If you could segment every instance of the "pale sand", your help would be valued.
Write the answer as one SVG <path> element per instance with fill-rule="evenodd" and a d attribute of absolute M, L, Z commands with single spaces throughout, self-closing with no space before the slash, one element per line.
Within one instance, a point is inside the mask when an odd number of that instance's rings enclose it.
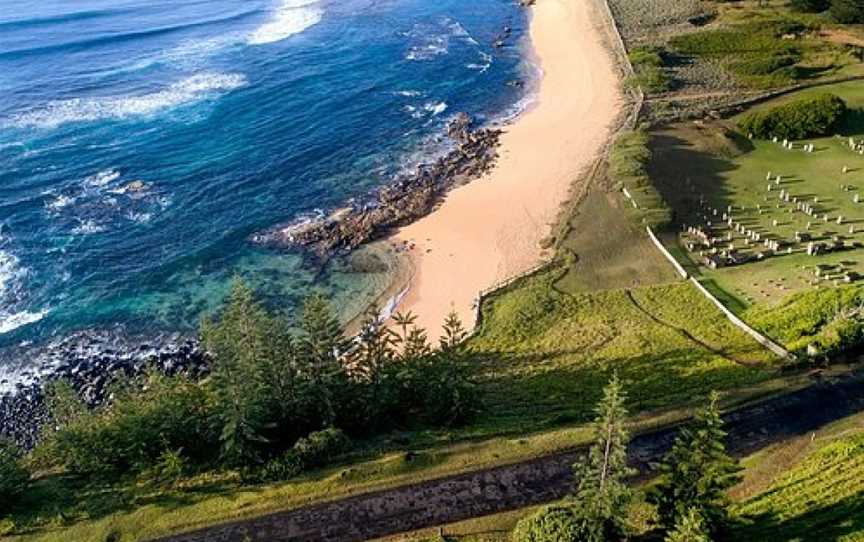
<path fill-rule="evenodd" d="M 446 315 L 454 309 L 468 329 L 474 325 L 474 305 L 480 291 L 529 269 L 547 256 L 538 244 L 548 235 L 570 187 L 590 166 L 608 140 L 612 126 L 623 105 L 615 62 L 608 48 L 595 4 L 588 0 L 538 0 L 531 17 L 530 35 L 534 51 L 543 71 L 537 105 L 508 126 L 501 139 L 499 162 L 493 170 L 482 178 L 452 191 L 436 211 L 396 233 L 394 241 L 416 243 L 413 250 L 415 271 L 409 293 L 398 309 L 403 312 L 411 311 L 418 316 L 417 324 L 429 330 L 434 339 Z"/>

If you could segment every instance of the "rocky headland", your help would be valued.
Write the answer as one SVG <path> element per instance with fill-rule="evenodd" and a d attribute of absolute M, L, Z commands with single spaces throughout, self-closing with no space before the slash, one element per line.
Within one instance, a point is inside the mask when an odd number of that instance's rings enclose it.
<path fill-rule="evenodd" d="M 477 179 L 493 167 L 498 156 L 497 151 L 501 130 L 493 128 L 474 128 L 473 121 L 467 114 L 461 113 L 448 125 L 447 136 L 453 143 L 453 149 L 431 164 L 419 165 L 414 172 L 400 176 L 374 193 L 368 201 L 347 206 L 321 218 L 295 223 L 279 225 L 251 236 L 252 243 L 274 248 L 299 248 L 324 259 L 336 253 L 349 251 L 367 242 L 385 235 L 395 228 L 409 223 L 430 213 L 445 194 L 454 187 Z"/>

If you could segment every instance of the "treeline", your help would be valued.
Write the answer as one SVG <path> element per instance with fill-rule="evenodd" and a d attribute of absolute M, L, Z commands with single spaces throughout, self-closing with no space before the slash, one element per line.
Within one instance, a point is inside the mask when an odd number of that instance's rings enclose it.
<path fill-rule="evenodd" d="M 638 500 L 646 501 L 652 508 L 648 518 L 650 539 L 671 542 L 708 542 L 724 535 L 730 525 L 728 489 L 740 481 L 741 467 L 726 452 L 724 441 L 725 437 L 716 394 L 712 395 L 707 405 L 697 413 L 693 422 L 680 431 L 672 447 L 659 466 L 659 477 L 639 499 L 638 491 L 628 485 L 628 479 L 636 473 L 628 466 L 627 455 L 628 433 L 624 426 L 627 416 L 624 391 L 617 377 L 613 376 L 597 406 L 594 424 L 594 438 L 586 456 L 574 465 L 575 486 L 571 495 L 558 504 L 547 507 L 519 522 L 513 533 L 513 542 L 610 542 L 627 540 L 638 534 L 640 539 L 645 539 L 644 526 L 635 526 L 632 512 Z M 639 519 L 646 524 L 645 511 Z"/>
<path fill-rule="evenodd" d="M 189 474 L 210 470 L 236 469 L 246 481 L 256 482 L 289 478 L 309 468 L 318 467 L 349 450 L 352 440 L 400 428 L 455 425 L 464 422 L 480 406 L 466 366 L 465 331 L 455 315 L 448 318 L 438 345 L 432 345 L 410 315 L 396 315 L 396 330 L 383 326 L 376 313 L 369 311 L 359 336 L 350 340 L 322 296 L 307 299 L 293 327 L 258 304 L 249 288 L 238 281 L 218 319 L 206 319 L 201 326 L 201 339 L 212 359 L 210 376 L 198 381 L 152 373 L 133 379 L 118 379 L 105 405 L 90 410 L 66 382 L 55 382 L 46 393 L 52 421 L 25 462 L 9 442 L 0 443 L 0 516 L 12 503 L 30 477 L 23 464 L 34 470 L 52 469 L 89 479 L 117 480 L 127 476 L 174 480 Z"/>

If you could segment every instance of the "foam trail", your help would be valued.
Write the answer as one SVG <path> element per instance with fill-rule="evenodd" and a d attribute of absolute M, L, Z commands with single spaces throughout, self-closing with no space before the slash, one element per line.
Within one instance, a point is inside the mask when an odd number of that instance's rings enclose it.
<path fill-rule="evenodd" d="M 133 117 L 150 115 L 188 103 L 204 99 L 216 92 L 227 92 L 241 87 L 246 84 L 245 76 L 238 74 L 206 73 L 194 75 L 171 85 L 164 90 L 140 96 L 122 97 L 82 98 L 53 102 L 41 109 L 16 115 L 9 124 L 14 127 L 52 129 L 66 123 L 92 121 L 104 119 L 122 120 Z"/>
<path fill-rule="evenodd" d="M 251 45 L 260 45 L 278 42 L 303 31 L 321 21 L 324 11 L 319 7 L 312 7 L 318 0 L 283 0 L 279 7 L 275 10 L 271 19 L 256 30 L 249 36 L 247 43 Z"/>
<path fill-rule="evenodd" d="M 16 313 L 7 313 L 0 310 L 0 334 L 4 334 L 18 328 L 38 321 L 45 317 L 50 311 L 46 309 L 35 312 L 24 311 Z"/>

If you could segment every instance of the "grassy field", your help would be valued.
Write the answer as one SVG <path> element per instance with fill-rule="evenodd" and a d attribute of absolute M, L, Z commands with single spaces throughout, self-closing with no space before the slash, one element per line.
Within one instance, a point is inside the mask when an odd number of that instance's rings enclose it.
<path fill-rule="evenodd" d="M 650 170 L 659 190 L 675 210 L 677 223 L 696 224 L 704 220 L 703 213 L 716 223 L 722 223 L 722 216 L 713 217 L 710 208 L 723 213 L 731 206 L 734 219 L 765 238 L 782 241 L 781 255 L 760 261 L 714 271 L 703 268 L 703 274 L 745 306 L 757 303 L 776 303 L 789 293 L 818 285 L 830 285 L 845 271 L 864 272 L 861 248 L 812 257 L 806 255 L 806 242 L 795 242 L 795 232 L 808 232 L 815 241 L 829 241 L 837 235 L 849 243 L 864 241 L 864 157 L 848 148 L 848 138 L 864 136 L 864 124 L 860 115 L 853 113 L 836 136 L 810 140 L 816 150 L 812 153 L 803 152 L 801 143 L 796 150 L 788 150 L 770 141 L 752 141 L 732 132 L 735 120 L 681 124 L 660 130 L 651 135 L 654 155 Z M 843 97 L 852 108 L 864 107 L 864 85 L 852 82 L 802 92 L 831 91 Z M 794 198 L 814 206 L 817 218 L 796 210 Z M 755 252 L 756 246 L 746 247 L 742 234 L 734 234 L 734 246 L 743 252 Z M 814 269 L 818 263 L 834 278 L 817 280 Z M 766 176 L 783 175 L 783 180 L 769 192 Z M 779 199 L 780 189 L 788 191 L 791 199 L 788 204 Z M 854 195 L 860 192 L 862 204 L 854 204 Z M 792 98 L 787 97 L 762 106 L 774 105 Z M 700 210 L 699 199 L 704 197 L 706 208 Z M 837 224 L 837 217 L 842 217 L 842 224 Z M 791 246 L 792 254 L 784 254 Z"/>

